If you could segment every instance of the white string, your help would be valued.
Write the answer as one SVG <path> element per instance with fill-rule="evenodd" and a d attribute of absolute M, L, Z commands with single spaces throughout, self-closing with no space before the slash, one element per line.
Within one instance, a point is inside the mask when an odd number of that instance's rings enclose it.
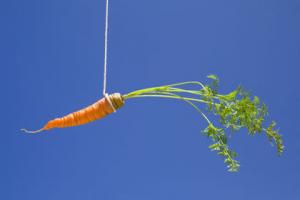
<path fill-rule="evenodd" d="M 105 41 L 104 48 L 104 70 L 103 87 L 103 94 L 105 97 L 106 91 L 106 87 L 107 83 L 106 85 L 107 79 L 107 59 L 108 43 L 108 18 L 109 14 L 108 16 L 109 8 L 108 10 L 109 6 L 109 0 L 106 0 L 106 7 L 105 24 L 105 39 L 104 43 Z"/>
<path fill-rule="evenodd" d="M 106 100 L 107 100 L 114 112 L 116 112 L 116 110 L 107 93 L 106 94 L 107 77 L 107 63 L 108 45 L 108 25 L 109 7 L 109 0 L 106 0 L 105 20 L 105 33 L 104 56 L 104 69 L 103 86 L 103 94 Z"/>

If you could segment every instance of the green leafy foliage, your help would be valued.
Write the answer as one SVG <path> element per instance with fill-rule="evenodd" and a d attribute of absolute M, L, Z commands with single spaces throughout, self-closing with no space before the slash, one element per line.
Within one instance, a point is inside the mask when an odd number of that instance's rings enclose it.
<path fill-rule="evenodd" d="M 227 144 L 227 137 L 225 134 L 223 129 L 221 128 L 216 128 L 211 122 L 203 132 L 206 135 L 212 139 L 214 143 L 208 147 L 213 151 L 216 151 L 220 156 L 224 157 L 224 161 L 229 169 L 229 171 L 234 172 L 238 171 L 239 166 L 240 166 L 237 160 L 233 159 L 237 156 L 236 152 L 235 152 L 230 149 L 229 148 Z"/>
<path fill-rule="evenodd" d="M 248 130 L 249 135 L 254 136 L 254 135 L 264 133 L 271 144 L 277 147 L 278 156 L 282 154 L 284 149 L 282 137 L 275 128 L 276 123 L 273 121 L 269 126 L 265 127 L 266 122 L 266 118 L 268 114 L 266 105 L 262 103 L 257 96 L 252 96 L 241 87 L 240 87 L 226 94 L 221 94 L 218 92 L 219 86 L 219 78 L 215 75 L 209 75 L 208 77 L 212 82 L 206 85 L 196 81 L 185 82 L 139 90 L 127 94 L 123 96 L 126 99 L 144 97 L 155 97 L 162 98 L 179 99 L 186 102 L 196 109 L 207 122 L 207 127 L 202 131 L 206 136 L 212 140 L 212 144 L 208 147 L 212 150 L 218 153 L 217 154 L 224 158 L 224 161 L 227 166 L 229 171 L 234 172 L 238 171 L 239 167 L 239 162 L 235 159 L 237 156 L 236 152 L 229 148 L 228 143 L 228 132 L 232 133 L 244 128 Z M 206 115 L 195 103 L 200 103 L 204 104 L 208 113 L 212 113 L 218 119 L 220 127 L 218 127 L 211 122 Z M 186 86 L 187 85 L 201 86 L 200 90 L 185 89 L 180 86 Z M 192 95 L 196 97 L 189 97 Z"/>
<path fill-rule="evenodd" d="M 267 129 L 264 129 L 265 132 L 270 142 L 273 144 L 275 143 L 277 148 L 277 152 L 279 156 L 280 155 L 283 153 L 284 148 L 282 140 L 282 137 L 279 133 L 278 135 L 278 130 L 274 130 L 274 128 L 276 124 L 277 123 L 273 121 Z"/>
<path fill-rule="evenodd" d="M 207 104 L 208 110 L 213 112 L 217 116 L 219 116 L 219 122 L 225 127 L 219 129 L 215 128 L 211 123 L 204 131 L 207 136 L 211 137 L 214 142 L 218 141 L 209 147 L 214 150 L 225 151 L 228 146 L 220 149 L 219 145 L 227 144 L 221 142 L 217 139 L 216 135 L 225 135 L 224 131 L 229 128 L 233 131 L 236 131 L 242 128 L 246 128 L 251 136 L 256 135 L 255 134 L 264 132 L 271 143 L 276 145 L 278 154 L 280 155 L 283 153 L 284 145 L 283 147 L 282 136 L 278 132 L 278 130 L 274 130 L 276 124 L 274 121 L 266 128 L 263 127 L 264 122 L 267 115 L 267 109 L 266 105 L 260 102 L 259 98 L 255 96 L 251 99 L 248 93 L 244 91 L 240 86 L 235 90 L 227 94 L 223 95 L 219 94 L 211 95 L 208 91 L 214 90 L 208 85 L 202 89 L 202 98 L 207 101 L 209 101 Z M 224 156 L 226 163 L 235 163 L 232 157 Z M 233 164 L 229 166 L 230 171 L 235 171 L 239 165 Z M 224 153 L 220 154 L 220 152 L 217 154 L 224 155 L 229 155 Z M 217 145 L 217 148 L 214 146 Z"/>

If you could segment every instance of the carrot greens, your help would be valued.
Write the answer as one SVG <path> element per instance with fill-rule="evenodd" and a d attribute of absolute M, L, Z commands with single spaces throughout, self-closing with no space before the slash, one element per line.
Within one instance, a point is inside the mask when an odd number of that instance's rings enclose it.
<path fill-rule="evenodd" d="M 273 121 L 269 126 L 265 127 L 266 122 L 265 121 L 267 114 L 267 108 L 265 104 L 261 103 L 257 96 L 252 97 L 240 87 L 227 94 L 220 94 L 218 91 L 218 86 L 219 80 L 217 76 L 213 75 L 209 75 L 208 78 L 212 80 L 210 84 L 206 84 L 196 81 L 183 82 L 169 85 L 148 88 L 135 91 L 122 96 L 124 99 L 152 97 L 157 98 L 179 99 L 184 101 L 193 107 L 202 117 L 207 122 L 207 126 L 202 132 L 213 141 L 209 147 L 212 151 L 216 151 L 218 155 L 223 157 L 229 171 L 234 172 L 238 171 L 240 165 L 236 159 L 237 155 L 235 151 L 231 150 L 228 145 L 228 129 L 231 131 L 237 131 L 242 128 L 246 128 L 251 136 L 261 133 L 264 133 L 272 144 L 276 145 L 278 155 L 282 155 L 284 147 L 282 141 L 282 137 L 275 128 L 276 123 Z M 210 121 L 206 113 L 212 113 L 218 118 L 219 126 Z M 184 89 L 188 86 L 192 86 L 198 89 Z M 200 106 L 201 103 L 205 108 L 206 112 L 204 112 Z"/>

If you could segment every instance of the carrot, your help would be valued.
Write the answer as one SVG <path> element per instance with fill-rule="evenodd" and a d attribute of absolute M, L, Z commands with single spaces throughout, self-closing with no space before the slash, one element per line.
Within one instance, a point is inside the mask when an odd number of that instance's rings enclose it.
<path fill-rule="evenodd" d="M 54 128 L 61 128 L 81 125 L 104 117 L 110 114 L 122 106 L 127 99 L 140 98 L 146 98 L 150 97 L 182 100 L 192 106 L 203 118 L 207 122 L 207 126 L 202 132 L 211 139 L 213 143 L 209 147 L 212 151 L 217 151 L 218 155 L 223 156 L 228 167 L 228 170 L 234 172 L 239 169 L 239 162 L 234 158 L 238 155 L 228 146 L 228 136 L 226 132 L 229 128 L 233 131 L 237 131 L 244 127 L 248 130 L 250 136 L 264 132 L 268 139 L 272 144 L 276 145 L 278 154 L 282 155 L 284 148 L 282 137 L 275 128 L 276 123 L 272 122 L 269 126 L 265 127 L 265 123 L 267 114 L 267 109 L 265 104 L 261 103 L 258 97 L 249 95 L 240 87 L 227 94 L 221 94 L 217 91 L 219 79 L 214 75 L 209 75 L 208 78 L 212 79 L 212 84 L 206 85 L 197 81 L 190 81 L 142 89 L 138 90 L 122 95 L 118 93 L 107 95 L 95 103 L 87 107 L 60 118 L 49 121 L 44 127 L 36 131 L 28 131 L 22 128 L 25 132 L 36 133 Z M 197 104 L 205 104 L 208 112 L 220 118 L 217 127 L 202 110 Z M 194 86 L 195 88 L 187 89 L 186 86 Z"/>
<path fill-rule="evenodd" d="M 69 114 L 63 117 L 58 118 L 48 121 L 46 125 L 42 128 L 38 130 L 34 131 L 29 131 L 25 129 L 20 129 L 28 133 L 37 133 L 42 131 L 51 129 L 56 128 L 62 128 L 76 126 L 85 124 L 102 118 L 112 113 L 117 109 L 118 109 L 124 105 L 124 100 L 120 93 L 115 93 L 110 95 L 106 95 L 101 99 L 93 104 L 86 107 L 78 111 Z"/>

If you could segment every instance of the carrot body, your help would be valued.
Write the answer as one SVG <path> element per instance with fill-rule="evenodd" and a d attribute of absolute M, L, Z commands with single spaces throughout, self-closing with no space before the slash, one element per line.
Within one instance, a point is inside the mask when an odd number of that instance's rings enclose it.
<path fill-rule="evenodd" d="M 117 109 L 123 106 L 124 105 L 124 101 L 120 93 L 115 93 L 102 98 L 93 104 L 86 107 L 78 111 L 69 114 L 65 116 L 48 121 L 46 125 L 41 129 L 36 131 L 28 131 L 25 129 L 21 129 L 26 132 L 33 133 L 35 133 L 55 128 L 62 128 L 81 125 L 100 119 L 112 113 Z"/>

